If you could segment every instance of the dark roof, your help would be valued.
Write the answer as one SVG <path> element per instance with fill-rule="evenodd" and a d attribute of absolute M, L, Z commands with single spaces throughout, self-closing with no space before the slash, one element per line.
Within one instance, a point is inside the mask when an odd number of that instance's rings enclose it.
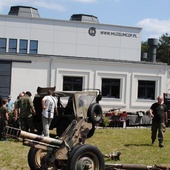
<path fill-rule="evenodd" d="M 77 21 L 86 22 L 95 23 L 99 23 L 98 18 L 96 16 L 85 14 L 73 14 L 70 19 L 72 21 Z"/>
<path fill-rule="evenodd" d="M 144 61 L 138 61 L 122 60 L 114 59 L 102 58 L 86 57 L 69 56 L 55 55 L 38 54 L 24 54 L 14 53 L 0 52 L 0 56 L 9 55 L 21 56 L 25 55 L 23 56 L 34 57 L 36 58 L 40 57 L 40 58 L 42 57 L 57 59 L 79 60 L 99 62 L 103 62 L 116 63 L 120 63 L 135 64 L 139 64 L 156 65 L 161 65 L 168 66 L 168 64 L 166 63 L 160 62 Z M 11 60 L 10 61 L 16 61 L 14 62 L 20 61 L 16 59 L 18 58 L 16 58 Z M 7 60 L 9 61 L 9 59 L 5 59 L 5 56 L 4 59 L 0 59 L 0 60 L 7 61 Z M 23 62 L 26 62 L 25 60 L 23 57 Z M 27 62 L 31 62 L 30 60 L 28 61 Z"/>
<path fill-rule="evenodd" d="M 40 18 L 40 16 L 37 9 L 30 6 L 12 6 L 10 9 L 9 13 L 7 14 L 10 15 L 25 17 L 31 17 L 29 18 L 33 17 L 36 18 Z"/>

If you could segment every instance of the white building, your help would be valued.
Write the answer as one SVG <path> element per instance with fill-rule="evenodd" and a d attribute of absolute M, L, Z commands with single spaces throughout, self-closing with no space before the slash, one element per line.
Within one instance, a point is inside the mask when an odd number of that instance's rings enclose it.
<path fill-rule="evenodd" d="M 83 17 L 97 20 L 95 16 L 82 15 L 74 15 L 72 19 L 67 21 L 41 18 L 35 8 L 29 7 L 18 6 L 12 7 L 8 15 L 0 15 L 0 95 L 7 97 L 10 93 L 14 101 L 21 91 L 31 91 L 33 95 L 36 94 L 36 90 L 38 86 L 42 87 L 55 86 L 57 91 L 67 90 L 98 89 L 102 91 L 103 98 L 101 104 L 105 110 L 115 107 L 124 107 L 125 111 L 148 110 L 150 106 L 156 99 L 158 95 L 168 92 L 169 86 L 169 67 L 165 64 L 161 63 L 141 61 L 141 28 L 103 24 L 97 22 L 87 21 L 74 21 Z"/>

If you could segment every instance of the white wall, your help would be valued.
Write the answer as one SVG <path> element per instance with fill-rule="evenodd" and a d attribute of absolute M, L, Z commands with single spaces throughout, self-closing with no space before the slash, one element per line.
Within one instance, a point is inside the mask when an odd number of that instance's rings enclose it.
<path fill-rule="evenodd" d="M 9 60 L 14 58 L 20 60 L 31 61 L 31 63 L 17 62 L 12 62 L 12 69 L 11 90 L 12 100 L 15 100 L 19 93 L 23 91 L 30 91 L 34 96 L 36 92 L 38 86 L 43 87 L 51 86 L 56 86 L 56 91 L 62 91 L 63 80 L 63 76 L 79 76 L 83 77 L 83 88 L 88 88 L 101 89 L 101 82 L 102 78 L 119 78 L 121 81 L 121 90 L 120 99 L 112 98 L 103 98 L 101 102 L 104 111 L 114 107 L 120 107 L 124 106 L 126 111 L 148 110 L 150 106 L 153 102 L 153 100 L 147 100 L 137 99 L 137 94 L 138 80 L 151 80 L 156 81 L 156 96 L 161 95 L 167 92 L 170 88 L 167 77 L 169 74 L 168 70 L 168 66 L 161 64 L 143 64 L 139 62 L 134 63 L 120 62 L 115 62 L 101 61 L 96 59 L 92 60 L 82 60 L 65 58 L 52 56 L 50 57 L 29 57 L 21 56 L 9 55 L 4 57 Z M 0 54 L 0 60 L 2 57 Z"/>
<path fill-rule="evenodd" d="M 126 27 L 113 25 L 101 24 L 88 23 L 71 21 L 65 21 L 48 19 L 36 18 L 24 18 L 12 16 L 4 15 L 0 15 L 0 37 L 10 39 L 8 38 L 23 39 L 34 40 L 38 40 L 38 53 L 41 54 L 75 56 L 81 57 L 104 58 L 115 59 L 135 61 L 140 61 L 141 51 L 141 28 L 135 27 Z M 88 32 L 91 27 L 96 28 L 96 36 L 90 36 Z"/>
<path fill-rule="evenodd" d="M 26 60 L 26 61 L 31 60 L 31 63 L 17 62 L 12 62 L 12 67 L 11 86 L 11 94 L 14 100 L 15 100 L 19 93 L 29 91 L 33 94 L 33 96 L 37 93 L 36 91 L 38 86 L 42 87 L 46 87 L 51 85 L 49 83 L 50 71 L 50 57 L 49 59 L 41 60 L 36 60 L 36 59 L 32 57 L 24 59 L 23 56 L 19 58 L 16 59 L 23 60 L 23 61 Z"/>

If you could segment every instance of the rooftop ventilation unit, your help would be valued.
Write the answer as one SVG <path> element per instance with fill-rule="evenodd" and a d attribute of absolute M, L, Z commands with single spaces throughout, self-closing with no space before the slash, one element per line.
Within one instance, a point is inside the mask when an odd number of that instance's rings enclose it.
<path fill-rule="evenodd" d="M 149 38 L 148 40 L 149 50 L 150 58 L 152 62 L 156 62 L 156 52 L 158 44 L 158 39 L 154 38 Z"/>
<path fill-rule="evenodd" d="M 98 18 L 96 16 L 84 14 L 73 14 L 70 19 L 72 21 L 79 21 L 84 22 L 95 23 L 99 23 Z"/>
<path fill-rule="evenodd" d="M 27 17 L 32 18 L 32 17 L 36 18 L 40 18 L 40 16 L 37 9 L 32 7 L 24 6 L 12 6 L 10 9 L 9 13 L 7 14 L 10 15 L 19 16 L 23 17 Z"/>

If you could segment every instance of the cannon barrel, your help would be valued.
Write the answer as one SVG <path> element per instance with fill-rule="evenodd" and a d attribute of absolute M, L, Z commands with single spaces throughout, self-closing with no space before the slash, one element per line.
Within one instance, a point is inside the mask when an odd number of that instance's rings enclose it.
<path fill-rule="evenodd" d="M 6 134 L 9 136 L 13 137 L 17 137 L 17 138 L 21 137 L 25 139 L 29 139 L 33 141 L 37 141 L 35 143 L 43 144 L 44 142 L 44 146 L 46 144 L 48 144 L 52 146 L 62 146 L 60 145 L 64 142 L 62 140 L 48 137 L 45 137 L 38 135 L 32 133 L 26 132 L 20 129 L 11 127 L 9 126 L 7 126 L 6 129 Z"/>
<path fill-rule="evenodd" d="M 105 170 L 109 170 L 120 169 L 124 170 L 122 169 L 129 170 L 166 170 L 170 168 L 165 166 L 159 165 L 150 165 L 150 166 L 139 164 L 112 164 L 106 163 L 105 166 Z"/>

